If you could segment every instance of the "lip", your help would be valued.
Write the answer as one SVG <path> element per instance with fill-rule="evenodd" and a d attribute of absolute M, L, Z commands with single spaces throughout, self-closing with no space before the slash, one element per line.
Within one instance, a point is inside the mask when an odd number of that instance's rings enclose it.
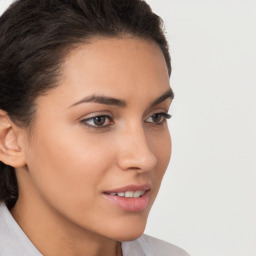
<path fill-rule="evenodd" d="M 143 185 L 130 185 L 119 188 L 109 190 L 104 192 L 103 195 L 113 206 L 118 207 L 118 208 L 128 212 L 138 212 L 142 211 L 146 208 L 148 204 L 151 187 L 148 183 Z M 126 197 L 122 197 L 115 195 L 110 195 L 110 193 L 115 193 L 124 192 L 127 191 L 134 191 L 132 192 L 139 191 L 147 191 L 140 197 L 136 197 L 138 198 L 132 197 L 130 198 Z"/>
<path fill-rule="evenodd" d="M 104 191 L 104 194 L 116 193 L 128 191 L 134 191 L 132 192 L 139 191 L 146 191 L 151 190 L 152 187 L 148 184 L 141 185 L 137 185 L 131 184 L 133 185 L 129 185 L 122 187 L 113 189 L 106 191 Z"/>

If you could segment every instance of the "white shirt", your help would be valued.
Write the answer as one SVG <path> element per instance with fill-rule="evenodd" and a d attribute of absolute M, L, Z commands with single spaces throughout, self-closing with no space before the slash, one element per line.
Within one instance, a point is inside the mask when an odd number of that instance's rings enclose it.
<path fill-rule="evenodd" d="M 0 203 L 0 256 L 43 256 L 36 248 L 29 239 L 14 219 L 4 203 Z M 136 240 L 127 242 L 123 242 L 122 245 L 123 256 L 189 256 L 186 252 L 180 248 L 158 239 L 151 237 L 147 235 L 143 235 Z"/>

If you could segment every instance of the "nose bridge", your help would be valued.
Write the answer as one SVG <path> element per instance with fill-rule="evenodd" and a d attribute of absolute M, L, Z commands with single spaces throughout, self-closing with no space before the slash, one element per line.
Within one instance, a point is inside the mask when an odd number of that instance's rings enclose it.
<path fill-rule="evenodd" d="M 144 130 L 143 125 L 136 124 L 128 127 L 123 132 L 119 157 L 119 164 L 122 169 L 135 169 L 142 172 L 152 170 L 156 164 L 157 159 L 151 147 L 147 137 Z"/>

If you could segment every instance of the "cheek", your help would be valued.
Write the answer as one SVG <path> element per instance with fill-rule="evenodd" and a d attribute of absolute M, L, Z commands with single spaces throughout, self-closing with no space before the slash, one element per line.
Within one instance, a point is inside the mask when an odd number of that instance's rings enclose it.
<path fill-rule="evenodd" d="M 96 140 L 95 136 L 87 135 L 83 132 L 75 132 L 69 129 L 65 130 L 63 129 L 53 129 L 43 132 L 38 132 L 39 136 L 35 139 L 36 144 L 32 145 L 28 159 L 28 166 L 33 180 L 37 188 L 44 197 L 53 202 L 65 203 L 68 201 L 78 205 L 81 204 L 90 206 L 90 202 L 92 202 L 99 186 L 104 178 L 105 172 L 111 167 L 113 155 L 109 147 L 106 155 L 106 141 L 100 140 Z"/>
<path fill-rule="evenodd" d="M 154 173 L 153 171 L 154 179 L 159 182 L 159 186 L 168 166 L 170 160 L 172 148 L 171 137 L 169 132 L 168 129 L 164 129 L 166 130 L 159 136 L 154 137 L 152 138 L 156 138 L 151 141 L 152 149 L 157 158 L 157 163 L 156 170 Z"/>

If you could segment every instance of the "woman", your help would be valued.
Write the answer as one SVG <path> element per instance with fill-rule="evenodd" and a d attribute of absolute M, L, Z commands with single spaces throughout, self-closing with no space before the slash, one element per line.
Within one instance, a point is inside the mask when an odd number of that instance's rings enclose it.
<path fill-rule="evenodd" d="M 168 82 L 171 68 L 167 42 L 163 34 L 161 20 L 143 0 L 18 0 L 0 18 L 0 171 L 1 178 L 0 193 L 0 256 L 70 255 L 107 256 L 125 255 L 187 255 L 183 250 L 175 246 L 143 234 L 149 212 L 157 194 L 163 176 L 169 162 L 171 151 L 171 141 L 166 121 L 171 116 L 167 113 L 174 95 Z"/>

